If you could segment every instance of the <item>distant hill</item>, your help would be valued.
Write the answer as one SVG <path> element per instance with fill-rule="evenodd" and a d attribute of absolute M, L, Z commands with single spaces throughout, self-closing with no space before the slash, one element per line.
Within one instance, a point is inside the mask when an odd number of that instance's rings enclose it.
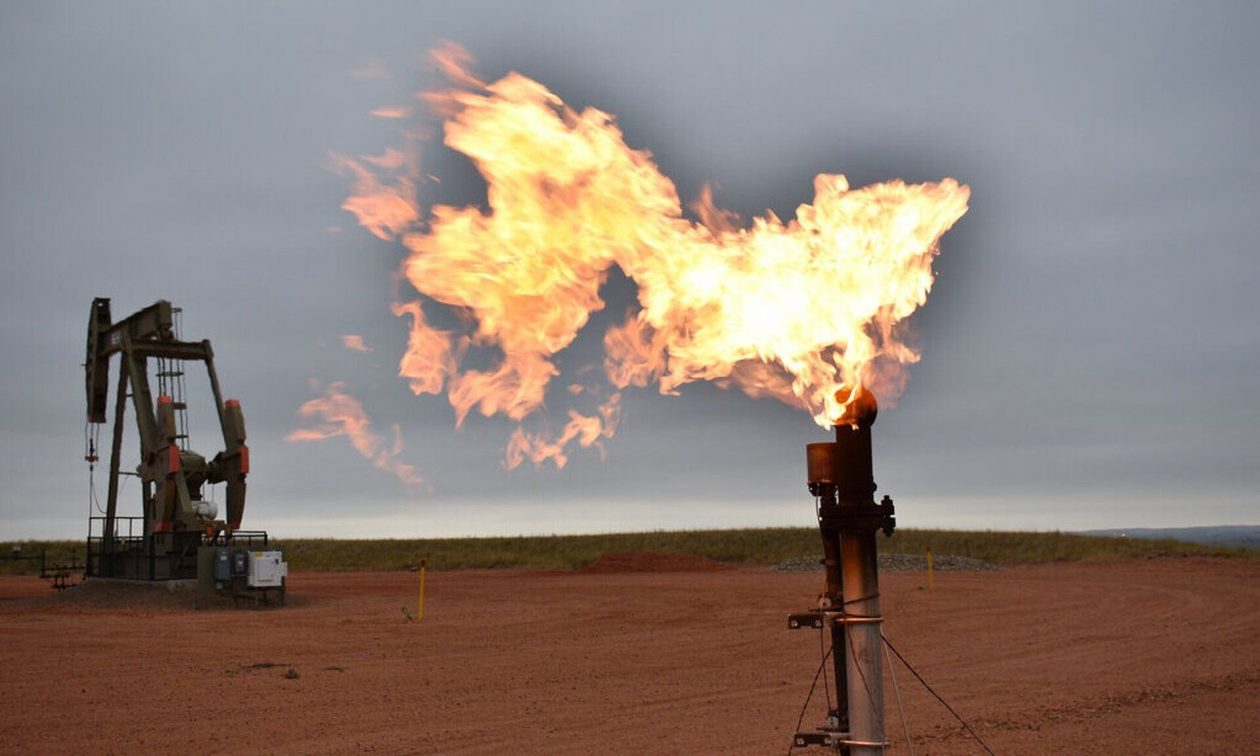
<path fill-rule="evenodd" d="M 1212 546 L 1220 546 L 1260 550 L 1260 526 L 1252 525 L 1243 526 L 1210 526 L 1202 527 L 1109 529 L 1078 531 L 1081 535 L 1102 536 L 1154 540 L 1167 539 Z"/>

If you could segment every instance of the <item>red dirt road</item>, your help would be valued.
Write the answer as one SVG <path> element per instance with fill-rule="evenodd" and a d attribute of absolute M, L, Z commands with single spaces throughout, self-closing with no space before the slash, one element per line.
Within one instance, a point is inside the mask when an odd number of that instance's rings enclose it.
<path fill-rule="evenodd" d="M 7 753 L 135 752 L 400 753 L 784 753 L 818 661 L 818 635 L 785 630 L 785 614 L 811 606 L 822 576 L 725 569 L 721 571 L 564 573 L 476 571 L 429 574 L 427 618 L 408 623 L 400 607 L 415 605 L 416 573 L 296 573 L 289 582 L 295 605 L 275 611 L 188 611 L 169 601 L 94 601 L 90 591 L 51 600 L 34 578 L 0 577 L 0 661 L 4 682 L 0 750 Z M 1167 559 L 1099 564 L 1063 564 L 980 573 L 938 573 L 935 590 L 925 591 L 923 575 L 891 572 L 882 576 L 887 635 L 999 754 L 1060 753 L 1260 753 L 1260 563 L 1240 560 Z M 982 752 L 901 667 L 896 670 L 918 754 Z M 886 680 L 892 753 L 907 753 L 891 685 Z M 821 718 L 820 688 L 804 724 Z"/>

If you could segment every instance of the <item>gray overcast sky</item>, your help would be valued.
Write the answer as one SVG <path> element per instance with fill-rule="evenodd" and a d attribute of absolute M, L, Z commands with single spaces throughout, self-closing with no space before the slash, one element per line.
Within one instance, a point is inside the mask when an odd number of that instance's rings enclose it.
<path fill-rule="evenodd" d="M 748 215 L 769 207 L 785 218 L 810 197 L 816 172 L 844 172 L 855 186 L 897 177 L 916 182 L 952 176 L 972 186 L 971 210 L 943 240 L 935 292 L 915 321 L 924 356 L 899 404 L 876 423 L 876 475 L 907 527 L 1070 528 L 1260 522 L 1258 272 L 1260 153 L 1260 7 L 1253 3 L 709 3 L 6 3 L 0 14 L 0 538 L 83 535 L 87 505 L 87 466 L 82 460 L 84 330 L 92 296 L 112 296 L 117 317 L 164 297 L 185 308 L 185 337 L 212 339 L 226 392 L 244 404 L 253 459 L 246 524 L 282 534 L 412 536 L 811 523 L 813 507 L 803 484 L 803 444 L 825 437 L 803 412 L 708 386 L 688 386 L 679 399 L 632 392 L 606 460 L 580 450 L 565 470 L 499 467 L 508 424 L 474 417 L 458 432 L 444 398 L 415 399 L 396 372 L 407 323 L 390 315 L 391 279 L 403 250 L 369 235 L 338 207 L 348 187 L 328 166 L 329 153 L 376 153 L 395 141 L 397 125 L 367 115 L 435 83 L 422 58 L 441 38 L 466 46 L 488 79 L 515 69 L 544 83 L 575 107 L 594 106 L 616 115 L 630 146 L 649 150 L 686 199 L 714 181 L 719 203 Z M 434 490 L 416 493 L 356 455 L 345 438 L 286 444 L 311 379 L 347 381 L 383 434 L 399 423 L 406 461 L 424 472 Z M 477 201 L 475 173 L 462 157 L 433 147 L 424 154 L 426 170 L 444 177 L 443 201 Z M 374 59 L 385 62 L 395 78 L 368 81 L 350 74 Z M 193 427 L 194 446 L 213 455 L 216 430 L 203 421 Z M 339 346 L 340 334 L 361 333 L 376 351 L 358 355 Z M 609 302 L 629 301 L 624 281 L 612 282 Z M 123 491 L 127 514 L 139 510 L 134 483 Z M 125 458 L 134 465 L 137 441 L 129 431 Z M 593 352 L 585 341 L 574 346 L 573 362 Z"/>

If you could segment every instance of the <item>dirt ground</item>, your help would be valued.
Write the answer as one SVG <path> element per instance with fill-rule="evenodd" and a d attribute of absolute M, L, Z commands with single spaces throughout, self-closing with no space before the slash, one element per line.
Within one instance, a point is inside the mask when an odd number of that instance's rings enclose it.
<path fill-rule="evenodd" d="M 89 588 L 57 598 L 35 578 L 0 577 L 1 752 L 10 753 L 262 752 L 273 753 L 785 753 L 819 659 L 817 631 L 788 632 L 784 615 L 811 606 L 822 576 L 660 562 L 649 572 L 627 559 L 623 565 L 582 572 L 476 571 L 429 573 L 426 618 L 410 623 L 401 607 L 416 608 L 416 573 L 297 573 L 289 581 L 294 605 L 278 610 L 189 610 L 177 594 L 130 597 Z M 932 591 L 918 572 L 882 575 L 886 635 L 998 754 L 1260 753 L 1260 562 L 1188 558 L 1012 568 L 986 573 L 938 573 Z M 983 753 L 943 709 L 900 667 L 897 674 L 915 754 Z M 885 672 L 892 753 L 908 753 L 890 681 Z M 804 720 L 810 726 L 822 717 L 821 689 Z"/>

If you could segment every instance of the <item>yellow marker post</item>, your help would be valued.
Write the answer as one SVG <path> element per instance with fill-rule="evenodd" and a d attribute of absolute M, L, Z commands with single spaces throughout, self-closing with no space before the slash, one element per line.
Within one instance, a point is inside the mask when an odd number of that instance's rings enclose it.
<path fill-rule="evenodd" d="M 426 560 L 421 560 L 419 572 L 419 592 L 417 621 L 422 621 L 424 617 L 425 605 L 425 582 L 427 569 L 426 564 Z"/>
<path fill-rule="evenodd" d="M 926 563 L 928 590 L 932 589 L 934 585 L 934 571 L 933 556 L 931 548 L 929 546 L 926 551 Z"/>

